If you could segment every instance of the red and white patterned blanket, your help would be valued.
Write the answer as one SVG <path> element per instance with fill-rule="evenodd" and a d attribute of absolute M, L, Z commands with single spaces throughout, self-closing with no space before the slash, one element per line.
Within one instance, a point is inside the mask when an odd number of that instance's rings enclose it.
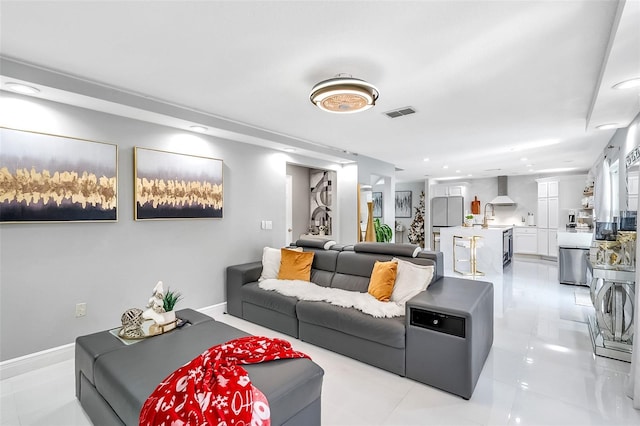
<path fill-rule="evenodd" d="M 179 426 L 186 425 L 201 426 L 206 425 L 221 426 L 270 425 L 270 412 L 265 395 L 252 385 L 247 373 L 239 364 L 251 364 L 280 359 L 299 358 L 309 358 L 306 354 L 293 350 L 289 342 L 281 339 L 253 336 L 249 336 L 229 341 L 224 344 L 214 346 L 177 370 L 162 381 L 145 402 L 140 413 L 139 424 L 146 426 Z"/>

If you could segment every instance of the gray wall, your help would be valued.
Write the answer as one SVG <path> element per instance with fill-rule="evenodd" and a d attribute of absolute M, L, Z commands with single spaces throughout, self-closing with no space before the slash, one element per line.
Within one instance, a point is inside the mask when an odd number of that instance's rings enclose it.
<path fill-rule="evenodd" d="M 297 157 L 251 145 L 234 142 L 52 102 L 2 92 L 0 107 L 0 125 L 4 126 L 117 144 L 119 148 L 118 223 L 70 223 L 0 224 L 0 359 L 5 360 L 73 342 L 77 336 L 119 326 L 121 313 L 130 307 L 144 307 L 157 280 L 185 295 L 178 308 L 200 308 L 224 302 L 226 298 L 224 287 L 225 270 L 228 265 L 259 260 L 264 246 L 282 246 L 285 236 L 285 179 L 287 162 L 307 163 L 311 166 L 330 168 L 327 162 Z M 224 159 L 224 219 L 133 221 L 133 150 L 135 146 Z M 343 174 L 341 167 L 337 166 L 340 227 L 346 229 L 344 242 L 355 242 L 357 167 L 350 165 Z M 87 302 L 87 316 L 75 319 L 75 304 Z M 273 230 L 260 230 L 260 220 L 273 220 Z"/>

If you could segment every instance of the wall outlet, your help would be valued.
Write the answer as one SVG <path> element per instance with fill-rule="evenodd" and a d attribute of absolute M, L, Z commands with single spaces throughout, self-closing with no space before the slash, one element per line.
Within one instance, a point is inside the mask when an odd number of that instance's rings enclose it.
<path fill-rule="evenodd" d="M 80 303 L 77 303 L 76 306 L 75 316 L 78 317 L 82 317 L 86 315 L 86 303 L 84 302 Z"/>

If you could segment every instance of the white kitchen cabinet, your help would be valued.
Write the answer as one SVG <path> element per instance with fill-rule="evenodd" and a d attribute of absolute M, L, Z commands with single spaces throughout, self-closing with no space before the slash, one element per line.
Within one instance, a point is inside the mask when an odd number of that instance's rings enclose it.
<path fill-rule="evenodd" d="M 537 254 L 542 255 L 540 256 L 557 257 L 558 255 L 557 229 L 538 229 L 537 234 Z"/>
<path fill-rule="evenodd" d="M 528 228 L 518 227 L 514 227 L 513 235 L 514 241 L 514 253 L 519 254 L 538 254 L 538 230 L 534 227 Z"/>
<path fill-rule="evenodd" d="M 458 184 L 459 185 L 452 185 L 436 184 L 431 187 L 433 197 L 454 196 L 465 196 L 465 192 L 466 186 Z"/>
<path fill-rule="evenodd" d="M 537 226 L 540 228 L 548 228 L 548 198 L 538 198 L 537 207 L 537 219 L 538 221 Z"/>
<path fill-rule="evenodd" d="M 546 181 L 544 182 L 538 182 L 538 198 L 558 197 L 559 193 L 559 181 Z"/>
<path fill-rule="evenodd" d="M 556 230 L 549 229 L 548 232 L 548 255 L 552 257 L 558 257 L 558 255 L 557 228 Z"/>
<path fill-rule="evenodd" d="M 557 197 L 555 198 L 538 198 L 538 222 L 537 226 L 541 228 L 558 229 L 559 219 L 558 215 L 559 209 L 559 201 Z"/>
<path fill-rule="evenodd" d="M 537 242 L 537 251 L 539 255 L 543 255 L 548 256 L 549 240 L 549 236 L 548 229 L 538 229 Z"/>
<path fill-rule="evenodd" d="M 556 195 L 556 198 L 548 197 L 548 214 L 547 218 L 548 222 L 548 229 L 557 229 L 559 225 L 559 200 Z"/>
<path fill-rule="evenodd" d="M 559 224 L 559 181 L 546 181 L 538 181 L 538 212 L 537 253 L 542 256 L 557 257 L 557 231 Z"/>

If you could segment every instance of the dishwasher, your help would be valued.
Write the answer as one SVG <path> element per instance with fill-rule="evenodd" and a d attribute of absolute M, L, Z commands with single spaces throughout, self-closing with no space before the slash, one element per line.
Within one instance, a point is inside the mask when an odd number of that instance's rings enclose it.
<path fill-rule="evenodd" d="M 559 282 L 563 284 L 568 284 L 589 286 L 587 279 L 587 257 L 589 253 L 589 249 L 580 247 L 570 246 L 559 246 L 558 268 Z"/>

